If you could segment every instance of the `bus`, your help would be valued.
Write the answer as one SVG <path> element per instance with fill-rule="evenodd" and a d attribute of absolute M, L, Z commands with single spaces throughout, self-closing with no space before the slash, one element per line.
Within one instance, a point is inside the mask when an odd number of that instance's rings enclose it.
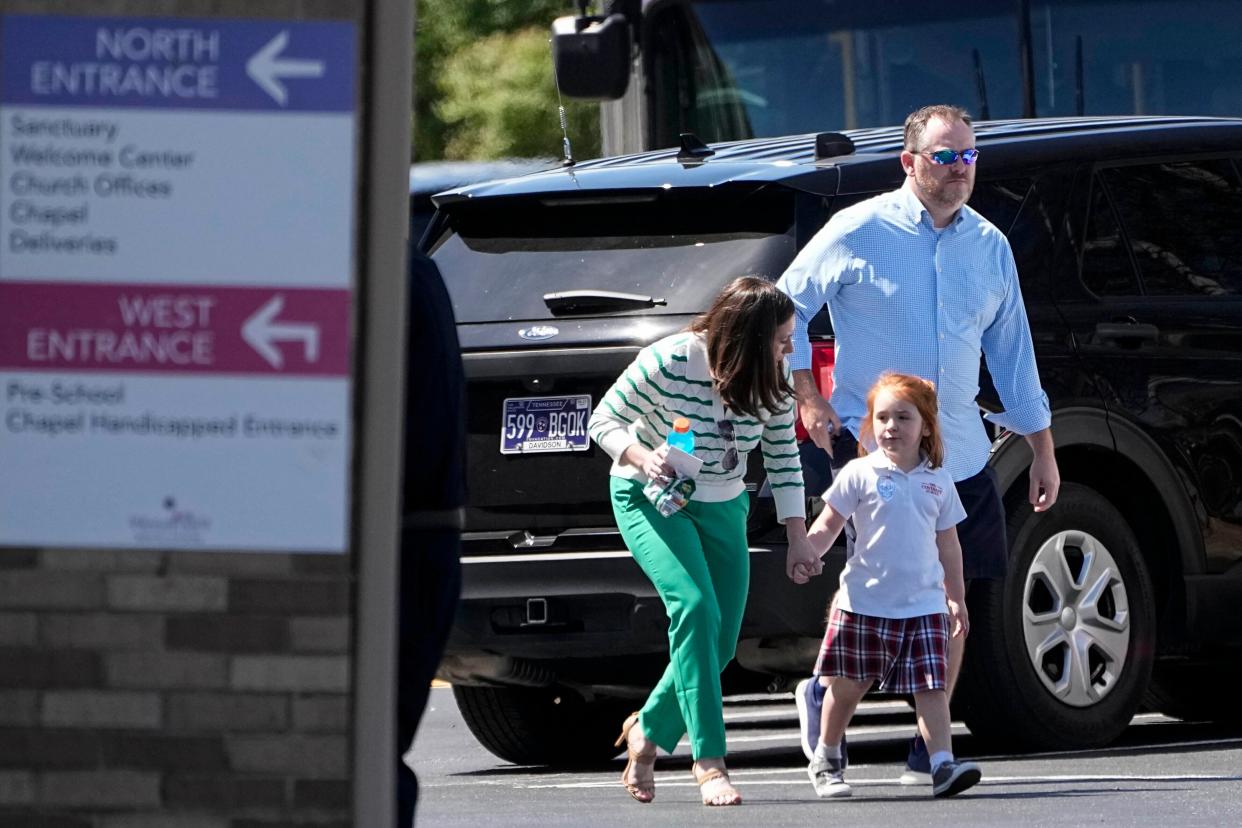
<path fill-rule="evenodd" d="M 929 102 L 964 105 L 977 120 L 1094 115 L 1242 115 L 1242 3 L 1237 0 L 955 0 L 943 3 L 908 0 L 611 0 L 597 16 L 586 15 L 588 3 L 579 0 L 580 14 L 556 20 L 552 33 L 557 82 L 564 97 L 601 100 L 604 156 L 677 146 L 682 132 L 713 142 L 900 124 L 908 113 Z"/>

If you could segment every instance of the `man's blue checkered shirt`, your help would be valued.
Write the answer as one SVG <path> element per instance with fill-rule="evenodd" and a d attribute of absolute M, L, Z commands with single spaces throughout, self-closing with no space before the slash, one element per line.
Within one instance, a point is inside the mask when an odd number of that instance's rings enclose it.
<path fill-rule="evenodd" d="M 886 370 L 918 375 L 936 383 L 947 468 L 957 482 L 978 473 L 986 463 L 990 444 L 976 404 L 982 351 L 1005 411 L 987 416 L 990 421 L 1025 436 L 1050 426 L 1050 408 L 1039 379 L 1012 251 L 1004 234 L 969 207 L 963 207 L 951 225 L 939 232 L 915 194 L 904 187 L 838 211 L 797 256 L 778 284 L 795 302 L 794 354 L 788 359 L 794 371 L 811 367 L 806 325 L 826 303 L 836 336 L 834 386 L 831 402 L 843 424 L 857 436 L 870 385 Z"/>

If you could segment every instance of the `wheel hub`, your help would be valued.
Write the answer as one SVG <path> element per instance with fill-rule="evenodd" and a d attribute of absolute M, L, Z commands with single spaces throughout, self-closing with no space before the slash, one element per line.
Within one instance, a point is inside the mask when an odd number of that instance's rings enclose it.
<path fill-rule="evenodd" d="M 1124 670 L 1129 649 L 1131 623 L 1127 593 L 1114 557 L 1099 539 L 1084 530 L 1066 530 L 1049 537 L 1037 551 L 1024 578 L 1023 631 L 1028 659 L 1043 685 L 1058 700 L 1073 707 L 1086 707 L 1096 704 L 1113 690 Z"/>

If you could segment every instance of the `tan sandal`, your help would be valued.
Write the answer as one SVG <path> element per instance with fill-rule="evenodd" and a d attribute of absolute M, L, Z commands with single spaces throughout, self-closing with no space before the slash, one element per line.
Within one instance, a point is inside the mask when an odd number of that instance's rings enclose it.
<path fill-rule="evenodd" d="M 648 783 L 632 783 L 626 780 L 632 769 L 639 764 L 647 764 L 646 760 L 650 759 L 653 777 L 654 773 L 655 751 L 647 755 L 642 754 L 630 747 L 629 740 L 630 731 L 639 722 L 639 712 L 635 712 L 624 721 L 621 734 L 614 744 L 615 747 L 620 747 L 624 741 L 627 749 L 628 761 L 621 778 L 622 783 L 629 795 L 640 803 L 647 804 L 654 800 L 654 778 Z"/>
<path fill-rule="evenodd" d="M 743 796 L 732 785 L 727 771 L 715 768 L 701 772 L 695 767 L 693 771 L 696 781 L 700 788 L 703 805 L 711 807 L 741 805 Z M 721 802 L 712 801 L 721 796 L 728 796 L 724 791 L 709 796 L 703 790 L 703 786 L 721 779 L 727 788 L 733 792 L 733 796 L 730 800 Z"/>

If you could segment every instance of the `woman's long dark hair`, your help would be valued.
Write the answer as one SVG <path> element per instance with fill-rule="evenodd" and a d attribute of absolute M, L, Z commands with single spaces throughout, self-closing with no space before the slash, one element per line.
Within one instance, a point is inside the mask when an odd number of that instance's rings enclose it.
<path fill-rule="evenodd" d="M 793 392 L 774 356 L 774 342 L 778 328 L 794 315 L 793 301 L 772 283 L 757 277 L 743 276 L 728 284 L 706 312 L 692 321 L 688 330 L 705 337 L 709 365 L 718 392 L 730 410 L 760 419 L 786 407 Z"/>

